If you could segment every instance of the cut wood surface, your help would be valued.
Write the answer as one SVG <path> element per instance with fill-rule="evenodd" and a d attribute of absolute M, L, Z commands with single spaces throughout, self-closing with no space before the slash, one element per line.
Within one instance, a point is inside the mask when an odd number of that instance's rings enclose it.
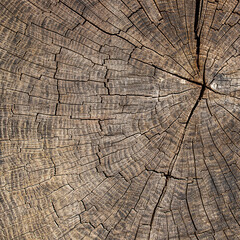
<path fill-rule="evenodd" d="M 240 41 L 240 4 L 238 0 L 38 0 L 0 0 L 0 82 L 1 86 L 0 103 L 0 170 L 0 239 L 29 240 L 92 240 L 228 240 L 240 239 Z"/>

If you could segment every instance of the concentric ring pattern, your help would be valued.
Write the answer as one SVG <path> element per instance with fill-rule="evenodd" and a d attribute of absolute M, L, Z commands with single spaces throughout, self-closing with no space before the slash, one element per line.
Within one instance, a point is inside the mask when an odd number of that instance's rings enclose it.
<path fill-rule="evenodd" d="M 163 240 L 167 239 L 192 240 L 214 239 L 219 240 L 240 238 L 240 159 L 240 2 L 235 0 L 42 0 L 0 0 L 0 74 L 1 92 L 0 115 L 1 152 L 0 169 L 0 239 L 46 239 L 53 240 L 90 239 Z"/>

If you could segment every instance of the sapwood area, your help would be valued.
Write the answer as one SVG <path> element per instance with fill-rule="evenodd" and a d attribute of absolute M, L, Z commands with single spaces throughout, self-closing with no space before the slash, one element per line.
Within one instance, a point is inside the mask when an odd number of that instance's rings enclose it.
<path fill-rule="evenodd" d="M 176 240 L 231 240 L 240 239 L 240 35 L 240 4 L 238 0 L 38 0 L 0 0 L 0 81 L 1 85 L 0 106 L 0 147 L 0 239 L 29 240 Z"/>

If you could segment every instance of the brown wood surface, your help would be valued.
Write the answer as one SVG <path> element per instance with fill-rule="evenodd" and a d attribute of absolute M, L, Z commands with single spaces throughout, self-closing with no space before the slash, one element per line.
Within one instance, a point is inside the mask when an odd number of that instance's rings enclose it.
<path fill-rule="evenodd" d="M 65 240 L 77 239 L 116 240 L 227 240 L 240 239 L 240 78 L 240 3 L 236 0 L 36 0 L 0 0 L 0 134 L 1 138 L 0 181 L 0 239 Z"/>

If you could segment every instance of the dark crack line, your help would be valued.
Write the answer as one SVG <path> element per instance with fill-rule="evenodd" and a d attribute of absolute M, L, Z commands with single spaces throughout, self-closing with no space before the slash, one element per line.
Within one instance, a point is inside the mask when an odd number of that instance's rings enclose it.
<path fill-rule="evenodd" d="M 166 190 L 167 192 L 167 188 L 169 177 L 170 176 L 166 176 L 165 184 L 160 195 L 158 200 L 154 208 L 151 219 L 150 224 L 150 229 L 148 239 L 150 239 L 151 235 L 152 228 L 154 219 L 156 214 L 157 208 L 159 205 L 161 201 L 165 195 Z"/>
<path fill-rule="evenodd" d="M 200 0 L 196 0 L 195 15 L 194 30 L 195 36 L 196 42 L 197 40 L 196 46 L 197 62 L 197 67 L 199 71 L 200 69 L 199 59 L 200 51 L 200 35 L 198 35 L 198 25 L 199 21 L 200 7 Z"/>
<path fill-rule="evenodd" d="M 198 82 L 185 77 L 175 73 L 165 70 L 159 67 L 154 64 L 151 64 L 153 67 L 168 74 L 172 75 L 179 78 L 189 82 L 194 83 L 192 84 L 202 85 L 202 84 Z M 146 64 L 146 62 L 143 62 L 142 60 L 142 62 Z M 138 59 L 137 59 L 138 61 L 140 60 Z"/>
<path fill-rule="evenodd" d="M 191 212 L 187 196 L 188 188 L 189 183 L 188 185 L 187 183 L 186 192 L 186 204 L 187 210 L 189 214 L 190 218 L 194 228 L 195 229 L 194 234 L 197 239 L 199 239 L 197 235 L 197 230 L 198 230 L 192 215 Z"/>
<path fill-rule="evenodd" d="M 185 126 L 185 130 L 186 130 L 189 123 L 194 112 L 203 96 L 205 90 L 205 86 L 206 87 L 203 83 L 202 88 L 200 92 L 200 94 L 196 102 L 191 111 L 189 115 Z"/>
<path fill-rule="evenodd" d="M 195 18 L 194 26 L 195 38 L 197 41 L 196 47 L 197 61 L 197 67 L 200 73 L 200 65 L 199 61 L 200 53 L 200 35 L 198 35 L 198 31 L 199 17 L 200 13 L 201 15 L 200 4 L 200 0 L 196 0 Z M 198 98 L 196 102 L 191 111 L 186 123 L 185 128 L 186 129 L 194 112 L 198 105 L 200 101 L 203 97 L 206 87 L 205 71 L 207 58 L 208 56 L 208 52 L 203 67 L 203 73 L 202 77 L 203 81 L 202 86 L 199 97 Z M 208 87 L 209 90 L 213 90 L 211 89 Z"/>
<path fill-rule="evenodd" d="M 202 86 L 199 96 L 192 109 L 189 115 L 185 125 L 182 137 L 178 146 L 178 149 L 173 159 L 170 164 L 170 166 L 168 172 L 165 176 L 166 177 L 166 181 L 161 194 L 155 207 L 153 211 L 152 216 L 150 223 L 150 227 L 149 238 L 150 239 L 152 228 L 153 222 L 156 214 L 157 208 L 163 198 L 164 197 L 167 190 L 169 179 L 171 176 L 171 174 L 177 158 L 181 149 L 184 139 L 186 131 L 186 130 L 194 112 L 197 107 L 199 103 L 203 97 L 206 87 L 205 71 L 206 59 L 203 68 L 203 77 L 202 75 L 203 81 L 204 82 L 200 83 L 190 80 L 186 78 L 180 77 L 185 80 Z M 200 35 L 198 35 L 198 27 L 200 11 L 200 0 L 196 0 L 195 21 L 194 26 L 195 38 L 197 41 L 196 49 L 197 59 L 197 66 L 199 73 L 200 71 L 200 65 L 199 61 L 200 51 Z M 193 218 L 192 221 L 196 231 L 196 227 L 194 223 Z M 175 76 L 179 77 L 178 75 L 174 74 L 170 73 Z M 189 206 L 188 206 L 189 212 L 190 214 L 190 211 Z M 190 216 L 192 218 L 191 213 Z"/>

